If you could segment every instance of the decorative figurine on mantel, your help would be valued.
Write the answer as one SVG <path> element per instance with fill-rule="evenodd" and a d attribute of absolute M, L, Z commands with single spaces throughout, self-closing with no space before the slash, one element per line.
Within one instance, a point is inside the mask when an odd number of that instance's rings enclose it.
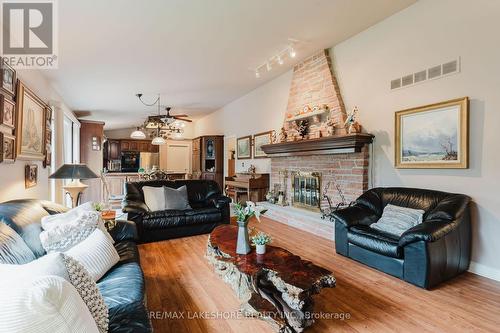
<path fill-rule="evenodd" d="M 347 118 L 344 125 L 347 130 L 348 135 L 349 134 L 360 133 L 361 129 L 361 128 L 360 124 L 356 121 L 356 115 L 358 111 L 357 107 L 355 106 L 352 112 L 348 114 Z"/>
<path fill-rule="evenodd" d="M 254 176 L 256 172 L 256 166 L 252 164 L 251 164 L 248 169 L 247 172 L 252 175 Z"/>
<path fill-rule="evenodd" d="M 309 121 L 307 120 L 302 120 L 298 122 L 297 127 L 297 131 L 299 136 L 301 140 L 306 139 L 309 132 Z"/>
<path fill-rule="evenodd" d="M 287 141 L 288 134 L 287 133 L 286 129 L 283 127 L 282 126 L 279 136 L 279 143 L 283 143 Z"/>
<path fill-rule="evenodd" d="M 335 133 L 336 121 L 331 117 L 330 116 L 326 122 L 326 126 L 327 136 L 333 136 Z"/>
<path fill-rule="evenodd" d="M 271 135 L 271 142 L 270 140 L 271 144 L 279 143 L 278 142 L 277 134 L 275 130 L 272 130 Z"/>

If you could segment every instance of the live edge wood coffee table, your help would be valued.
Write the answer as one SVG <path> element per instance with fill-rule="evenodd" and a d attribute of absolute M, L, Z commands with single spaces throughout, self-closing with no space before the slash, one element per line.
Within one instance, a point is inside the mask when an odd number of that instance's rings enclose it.
<path fill-rule="evenodd" d="M 312 295 L 319 293 L 322 288 L 335 286 L 335 279 L 332 272 L 315 265 L 309 261 L 303 260 L 298 256 L 280 247 L 267 246 L 265 255 L 256 255 L 254 250 L 246 255 L 236 255 L 237 226 L 225 225 L 215 228 L 209 237 L 206 257 L 214 267 L 216 272 L 226 283 L 230 284 L 240 300 L 242 301 L 241 310 L 245 316 L 257 317 L 268 322 L 279 332 L 301 332 L 307 327 L 314 323 L 313 301 Z"/>

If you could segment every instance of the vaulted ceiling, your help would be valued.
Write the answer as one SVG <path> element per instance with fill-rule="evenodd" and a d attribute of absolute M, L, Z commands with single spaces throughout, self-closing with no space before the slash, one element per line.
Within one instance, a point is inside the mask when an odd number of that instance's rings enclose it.
<path fill-rule="evenodd" d="M 141 104 L 133 94 L 141 92 L 151 101 L 158 92 L 162 94 L 163 104 L 174 106 L 174 113 L 187 113 L 196 118 L 215 110 L 290 69 L 293 64 L 320 49 L 331 47 L 410 5 L 417 0 L 147 0 L 65 0 L 59 2 L 59 69 L 43 71 L 69 106 L 75 111 L 86 111 L 90 119 L 106 121 L 108 128 L 125 128 L 141 123 L 147 115 L 157 111 Z M 297 45 L 297 58 L 262 74 L 259 80 L 250 69 L 258 66 L 287 46 L 289 37 L 302 41 Z"/>

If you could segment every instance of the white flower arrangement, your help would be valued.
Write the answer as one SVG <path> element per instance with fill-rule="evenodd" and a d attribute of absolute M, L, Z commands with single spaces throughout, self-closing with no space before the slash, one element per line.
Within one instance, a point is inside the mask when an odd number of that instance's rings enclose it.
<path fill-rule="evenodd" d="M 234 208 L 237 218 L 238 221 L 243 222 L 247 222 L 251 217 L 255 216 L 260 223 L 260 216 L 264 214 L 267 210 L 257 206 L 254 202 L 248 201 L 247 201 L 245 206 L 239 203 L 236 203 Z"/>

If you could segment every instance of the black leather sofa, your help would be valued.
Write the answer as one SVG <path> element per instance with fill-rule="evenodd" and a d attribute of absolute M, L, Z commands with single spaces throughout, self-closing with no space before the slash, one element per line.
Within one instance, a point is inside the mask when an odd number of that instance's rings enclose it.
<path fill-rule="evenodd" d="M 142 333 L 153 332 L 145 304 L 145 290 L 143 273 L 140 264 L 138 249 L 136 245 L 137 235 L 134 223 L 126 221 L 118 221 L 116 227 L 110 232 L 115 242 L 115 247 L 121 260 L 96 283 L 109 309 L 109 333 L 123 333 L 127 332 Z M 0 223 L 5 223 L 20 235 L 25 244 L 13 244 L 11 237 L 0 237 L 0 247 L 6 247 L 12 249 L 11 253 L 16 253 L 16 246 L 28 247 L 33 253 L 36 258 L 40 257 L 46 254 L 40 242 L 39 235 L 41 231 L 41 218 L 46 215 L 60 213 L 66 211 L 65 207 L 46 201 L 27 199 L 10 201 L 0 204 Z M 19 258 L 21 264 L 24 258 Z"/>
<path fill-rule="evenodd" d="M 351 207 L 334 212 L 335 228 L 335 247 L 337 253 L 351 258 L 420 287 L 429 289 L 451 278 L 468 269 L 471 249 L 470 198 L 466 195 L 411 188 L 374 188 L 361 195 Z M 424 222 L 406 231 L 398 238 L 371 228 L 370 224 L 375 222 L 381 217 L 384 207 L 388 204 L 424 210 Z"/>
<path fill-rule="evenodd" d="M 134 221 L 137 225 L 140 242 L 150 242 L 200 234 L 209 233 L 218 225 L 230 222 L 230 199 L 222 194 L 220 187 L 215 181 L 205 180 L 151 180 L 153 181 L 130 182 L 125 184 L 125 195 L 122 205 L 122 210 L 128 214 L 128 220 Z M 180 210 L 150 211 L 144 201 L 144 195 L 142 189 L 145 186 L 160 187 L 165 186 L 173 188 L 178 188 L 186 184 L 188 195 L 188 200 L 192 210 Z"/>

